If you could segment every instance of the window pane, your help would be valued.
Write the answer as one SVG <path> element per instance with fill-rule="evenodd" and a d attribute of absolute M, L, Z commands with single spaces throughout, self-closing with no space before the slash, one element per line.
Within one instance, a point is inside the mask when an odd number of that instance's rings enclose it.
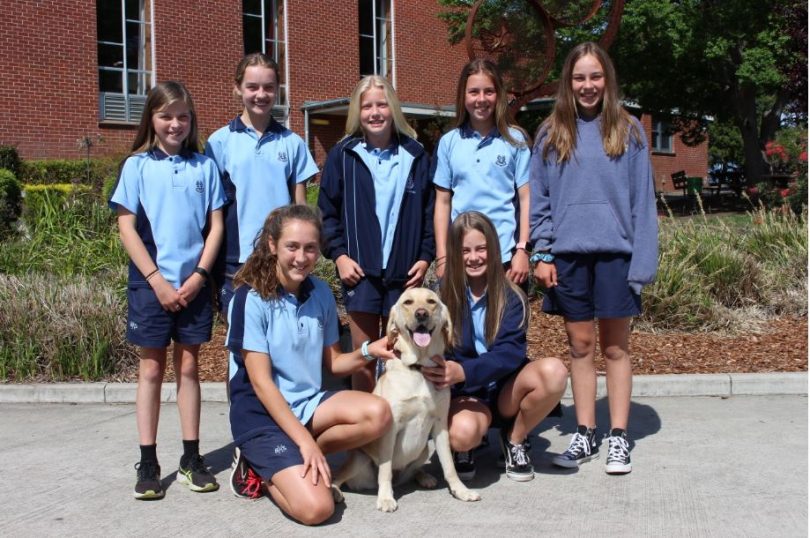
<path fill-rule="evenodd" d="M 243 13 L 247 13 L 257 15 L 261 15 L 261 0 L 243 0 L 242 4 L 243 6 Z"/>
<path fill-rule="evenodd" d="M 99 71 L 99 87 L 101 92 L 110 92 L 119 93 L 123 92 L 122 80 L 122 76 L 121 72 L 107 71 Z"/>
<path fill-rule="evenodd" d="M 125 0 L 126 19 L 135 20 L 142 20 L 144 19 L 142 7 L 142 0 Z M 99 0 L 99 3 L 103 3 L 104 0 Z M 114 0 L 105 0 L 107 1 L 116 1 Z"/>
<path fill-rule="evenodd" d="M 145 95 L 149 88 L 149 75 L 146 73 L 128 71 L 128 93 L 130 94 Z"/>
<path fill-rule="evenodd" d="M 373 46 L 373 37 L 360 37 L 360 75 L 374 74 L 375 70 L 375 62 Z"/>
<path fill-rule="evenodd" d="M 141 34 L 142 30 L 142 25 L 137 23 L 131 23 L 129 21 L 126 25 L 126 45 L 127 69 L 143 69 L 143 42 Z"/>
<path fill-rule="evenodd" d="M 265 0 L 265 38 L 267 41 L 277 39 L 276 33 L 277 23 L 277 14 L 274 9 L 274 2 L 271 0 Z"/>
<path fill-rule="evenodd" d="M 243 19 L 244 45 L 244 51 L 246 55 L 253 52 L 262 52 L 262 37 L 261 20 L 260 18 L 244 16 Z"/>
<path fill-rule="evenodd" d="M 97 3 L 97 32 L 99 41 L 110 41 L 119 43 L 123 42 L 122 33 L 120 1 L 106 1 L 102 0 Z"/>
<path fill-rule="evenodd" d="M 374 22 L 373 21 L 372 0 L 359 0 L 359 7 L 358 17 L 359 21 L 359 31 L 361 35 L 372 35 Z"/>
<path fill-rule="evenodd" d="M 98 58 L 99 66 L 112 67 L 123 67 L 123 47 L 120 45 L 116 45 L 98 44 Z"/>

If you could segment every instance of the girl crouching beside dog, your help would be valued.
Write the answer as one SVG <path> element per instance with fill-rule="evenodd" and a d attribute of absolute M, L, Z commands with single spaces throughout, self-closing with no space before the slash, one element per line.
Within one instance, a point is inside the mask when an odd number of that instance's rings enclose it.
<path fill-rule="evenodd" d="M 276 208 L 266 219 L 251 255 L 234 277 L 235 294 L 229 308 L 229 329 L 226 343 L 237 370 L 230 383 L 230 423 L 237 450 L 237 460 L 231 475 L 231 486 L 236 496 L 256 499 L 266 490 L 283 512 L 302 524 L 315 525 L 327 520 L 334 512 L 330 469 L 324 454 L 352 449 L 366 444 L 382 436 L 392 424 L 390 408 L 384 400 L 368 393 L 353 391 L 330 392 L 322 389 L 322 364 L 337 376 L 347 375 L 365 366 L 366 360 L 361 350 L 341 354 L 338 343 L 338 321 L 335 300 L 327 284 L 311 275 L 320 252 L 321 222 L 316 212 L 307 206 L 295 205 Z M 364 354 L 387 359 L 394 358 L 384 338 L 368 344 Z"/>
<path fill-rule="evenodd" d="M 522 291 L 505 276 L 497 232 L 491 221 L 482 213 L 471 211 L 459 215 L 451 225 L 447 242 L 447 267 L 441 287 L 441 298 L 448 308 L 454 324 L 453 349 L 447 355 L 444 367 L 423 368 L 424 375 L 439 388 L 450 385 L 452 394 L 449 416 L 449 434 L 457 473 L 462 480 L 472 480 L 476 471 L 473 453 L 491 426 L 499 427 L 506 474 L 512 480 L 527 481 L 535 478 L 529 452 L 528 435 L 555 407 L 565 390 L 568 372 L 562 361 L 556 358 L 528 359 L 526 333 L 529 315 L 527 300 Z"/>

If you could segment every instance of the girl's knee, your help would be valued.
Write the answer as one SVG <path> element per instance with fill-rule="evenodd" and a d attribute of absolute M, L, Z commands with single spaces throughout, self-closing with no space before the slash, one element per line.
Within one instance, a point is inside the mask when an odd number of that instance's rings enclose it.
<path fill-rule="evenodd" d="M 481 424 L 469 417 L 461 418 L 457 417 L 453 421 L 449 429 L 449 436 L 452 449 L 459 452 L 472 450 L 479 445 L 486 430 L 481 428 Z"/>
<path fill-rule="evenodd" d="M 321 495 L 314 498 L 297 500 L 292 507 L 292 513 L 289 515 L 304 525 L 311 526 L 321 524 L 332 516 L 335 510 L 335 506 L 330 494 L 328 498 Z"/>
<path fill-rule="evenodd" d="M 604 348 L 603 351 L 603 355 L 606 360 L 614 361 L 618 361 L 622 360 L 629 359 L 629 355 L 628 351 L 620 346 L 616 345 L 612 345 Z"/>
<path fill-rule="evenodd" d="M 568 371 L 564 363 L 559 359 L 555 357 L 549 357 L 542 360 L 539 366 L 539 373 L 543 383 L 547 390 L 555 394 L 562 394 L 566 387 L 568 379 Z"/>
<path fill-rule="evenodd" d="M 161 384 L 163 379 L 165 369 L 163 364 L 153 360 L 141 360 L 139 367 L 139 381 L 151 384 Z"/>
<path fill-rule="evenodd" d="M 589 356 L 592 358 L 595 346 L 595 339 L 593 335 L 587 336 L 573 336 L 569 338 L 570 352 L 571 358 L 574 359 L 586 358 Z"/>
<path fill-rule="evenodd" d="M 372 427 L 373 433 L 377 439 L 385 434 L 392 427 L 393 419 L 391 409 L 387 401 L 381 398 L 375 396 L 373 400 L 369 405 L 369 422 Z"/>

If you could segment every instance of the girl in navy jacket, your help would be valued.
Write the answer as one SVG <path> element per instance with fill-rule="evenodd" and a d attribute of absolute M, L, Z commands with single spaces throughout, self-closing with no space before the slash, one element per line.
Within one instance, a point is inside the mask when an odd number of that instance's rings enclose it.
<path fill-rule="evenodd" d="M 501 427 L 500 440 L 506 463 L 507 477 L 519 481 L 528 481 L 534 477 L 527 439 L 530 432 L 556 406 L 566 388 L 567 370 L 558 358 L 546 358 L 530 361 L 527 357 L 526 330 L 529 314 L 526 298 L 516 284 L 507 279 L 501 261 L 498 235 L 491 221 L 480 212 L 466 212 L 458 216 L 451 226 L 447 243 L 447 270 L 442 283 L 441 298 L 448 308 L 454 324 L 453 349 L 443 366 L 423 369 L 425 376 L 439 388 L 451 385 L 453 394 L 449 414 L 450 441 L 459 478 L 470 480 L 476 472 L 471 451 L 482 441 L 492 423 Z"/>
<path fill-rule="evenodd" d="M 385 78 L 373 75 L 363 78 L 353 91 L 347 116 L 346 135 L 329 153 L 321 180 L 318 206 L 323 215 L 325 252 L 336 264 L 344 295 L 354 347 L 359 348 L 363 342 L 377 340 L 386 326 L 388 313 L 404 289 L 420 285 L 435 254 L 432 220 L 434 195 L 429 172 L 431 159 L 415 139 L 416 133 L 406 122 L 394 89 Z M 353 389 L 373 390 L 375 363 L 352 376 Z"/>

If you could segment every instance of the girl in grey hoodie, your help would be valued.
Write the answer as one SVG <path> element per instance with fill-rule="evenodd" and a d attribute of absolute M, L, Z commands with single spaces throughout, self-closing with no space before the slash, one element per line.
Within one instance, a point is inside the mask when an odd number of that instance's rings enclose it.
<path fill-rule="evenodd" d="M 611 426 L 605 472 L 622 475 L 632 470 L 626 433 L 630 406 L 632 375 L 628 344 L 631 317 L 639 313 L 641 287 L 654 279 L 657 266 L 657 217 L 647 140 L 639 122 L 622 107 L 614 68 L 608 55 L 596 43 L 588 42 L 576 46 L 565 59 L 552 114 L 539 128 L 530 167 L 530 224 L 535 278 L 547 289 L 543 307 L 546 312 L 563 315 L 570 346 L 572 387 L 578 427 L 566 452 L 552 459 L 555 465 L 570 468 L 598 457 L 595 412 L 596 382 L 595 356 L 596 332 L 593 320 L 599 319 L 599 344 L 605 360 Z"/>

